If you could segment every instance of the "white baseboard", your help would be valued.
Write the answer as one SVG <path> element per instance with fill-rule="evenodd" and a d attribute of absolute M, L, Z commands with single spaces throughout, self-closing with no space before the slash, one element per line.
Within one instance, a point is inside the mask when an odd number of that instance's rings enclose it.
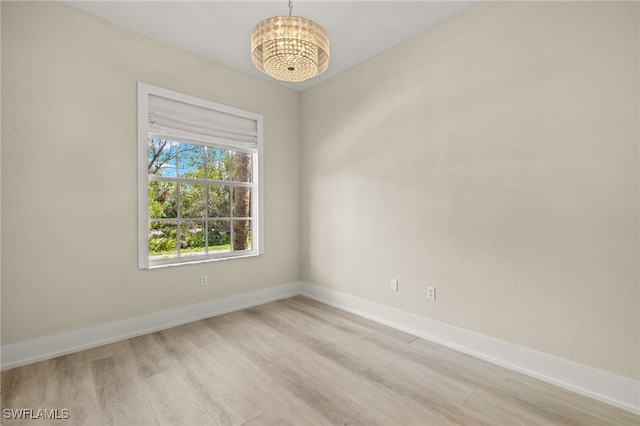
<path fill-rule="evenodd" d="M 393 308 L 308 283 L 302 283 L 301 290 L 304 296 L 392 327 L 522 373 L 634 413 L 640 414 L 640 382 L 626 378 L 495 339 Z"/>
<path fill-rule="evenodd" d="M 640 414 L 640 386 L 639 382 L 505 342 L 346 294 L 307 283 L 294 282 L 258 291 L 224 298 L 101 325 L 2 346 L 0 369 L 4 370 L 91 348 L 222 314 L 301 294 L 307 297 L 480 358 L 632 412 Z"/>
<path fill-rule="evenodd" d="M 227 313 L 285 298 L 300 294 L 301 283 L 295 282 L 257 291 L 223 298 L 110 323 L 39 338 L 27 341 L 5 345 L 0 348 L 1 358 L 0 369 L 4 370 L 107 344 L 210 317 Z"/>

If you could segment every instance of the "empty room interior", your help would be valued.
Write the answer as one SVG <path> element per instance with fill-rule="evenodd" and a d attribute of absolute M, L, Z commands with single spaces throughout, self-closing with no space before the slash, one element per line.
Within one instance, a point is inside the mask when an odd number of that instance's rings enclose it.
<path fill-rule="evenodd" d="M 1 420 L 3 424 L 368 425 L 640 424 L 640 3 L 633 1 L 504 2 L 500 1 L 297 1 L 105 2 L 1 1 Z M 294 43 L 282 35 L 296 24 Z M 308 29 L 314 43 L 302 40 Z"/>

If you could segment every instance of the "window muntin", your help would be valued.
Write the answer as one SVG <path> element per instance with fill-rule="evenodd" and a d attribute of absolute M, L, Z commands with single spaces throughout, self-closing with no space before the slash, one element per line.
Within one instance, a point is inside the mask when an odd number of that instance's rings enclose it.
<path fill-rule="evenodd" d="M 251 173 L 252 154 L 191 143 L 149 138 L 148 144 L 149 174 L 148 194 L 149 202 L 149 259 L 153 261 L 199 256 L 204 256 L 251 250 L 253 227 L 251 207 L 252 190 Z"/>
<path fill-rule="evenodd" d="M 144 174 L 142 159 L 139 158 L 141 199 L 138 206 L 142 210 L 145 199 L 144 217 L 140 212 L 139 263 L 141 268 L 254 255 L 261 253 L 261 178 L 261 116 L 140 83 L 139 132 L 141 140 L 145 135 Z M 154 122 L 154 105 L 162 105 L 162 117 Z M 254 121 L 255 142 L 251 141 L 251 120 Z M 230 124 L 226 122 L 224 113 L 231 117 Z M 142 143 L 140 143 L 138 156 L 142 155 Z M 172 110 L 178 118 L 172 122 Z M 170 99 L 176 99 L 178 103 L 171 104 Z M 235 134 L 240 141 L 234 141 Z"/>

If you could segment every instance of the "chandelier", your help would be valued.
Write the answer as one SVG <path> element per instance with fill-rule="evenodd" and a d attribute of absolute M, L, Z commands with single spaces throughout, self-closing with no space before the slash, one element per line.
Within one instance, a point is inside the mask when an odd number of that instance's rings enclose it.
<path fill-rule="evenodd" d="M 291 16 L 293 6 L 291 0 L 289 0 L 289 16 L 278 16 L 267 19 L 257 24 L 253 29 L 251 39 L 252 61 L 259 70 L 276 79 L 289 82 L 301 82 L 317 76 L 327 69 L 329 61 L 329 40 L 326 32 L 321 26 L 310 20 L 301 17 Z"/>

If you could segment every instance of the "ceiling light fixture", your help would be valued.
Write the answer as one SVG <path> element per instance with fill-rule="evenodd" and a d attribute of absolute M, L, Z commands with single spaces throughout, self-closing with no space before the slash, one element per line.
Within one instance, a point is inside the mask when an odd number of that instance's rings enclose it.
<path fill-rule="evenodd" d="M 317 76 L 327 69 L 329 61 L 329 40 L 326 32 L 321 26 L 310 20 L 300 17 L 292 16 L 293 3 L 289 0 L 289 16 L 278 16 L 267 19 L 257 24 L 253 29 L 251 39 L 252 61 L 259 70 L 276 79 L 289 82 L 301 82 Z"/>

